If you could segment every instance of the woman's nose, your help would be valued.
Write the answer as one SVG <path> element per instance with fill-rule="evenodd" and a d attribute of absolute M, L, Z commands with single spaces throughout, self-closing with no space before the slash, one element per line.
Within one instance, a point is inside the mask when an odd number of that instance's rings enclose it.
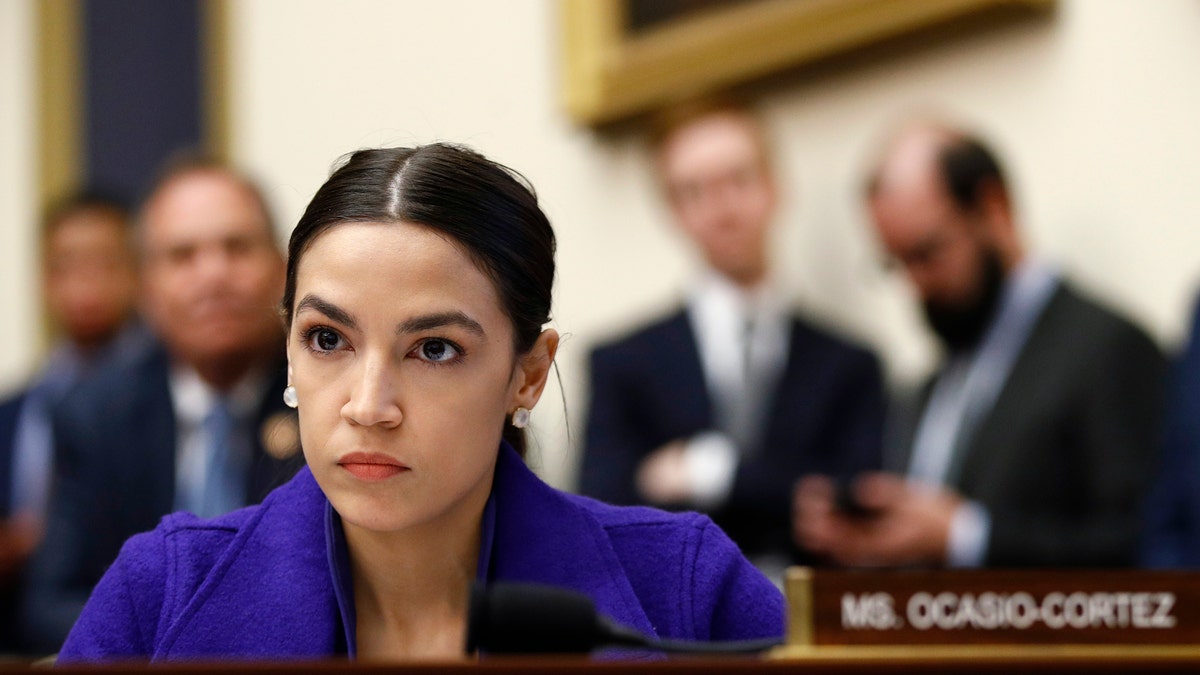
<path fill-rule="evenodd" d="M 355 386 L 347 403 L 342 408 L 342 417 L 359 426 L 381 426 L 385 428 L 393 428 L 399 425 L 402 419 L 402 415 L 397 399 L 398 392 L 394 375 L 389 371 L 387 358 L 368 358 L 363 364 Z"/>

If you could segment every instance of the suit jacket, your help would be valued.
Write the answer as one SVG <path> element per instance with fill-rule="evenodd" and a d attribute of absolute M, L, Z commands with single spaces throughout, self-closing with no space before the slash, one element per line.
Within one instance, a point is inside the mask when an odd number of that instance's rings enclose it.
<path fill-rule="evenodd" d="M 23 614 L 30 641 L 36 649 L 56 651 L 90 593 L 129 536 L 154 527 L 160 518 L 174 510 L 175 491 L 176 435 L 175 414 L 169 384 L 169 357 L 164 349 L 155 347 L 133 361 L 104 368 L 79 385 L 54 412 L 56 486 L 49 513 L 45 538 L 34 559 Z M 246 496 L 251 503 L 261 500 L 272 488 L 288 480 L 303 462 L 299 454 L 280 460 L 263 451 L 262 434 L 255 434 L 251 473 L 246 478 Z M 282 359 L 273 367 L 252 427 L 258 431 L 265 421 L 283 413 L 294 421 L 294 413 L 283 406 L 280 394 L 287 381 Z"/>
<path fill-rule="evenodd" d="M 1145 512 L 1145 529 L 1140 562 L 1150 568 L 1200 568 L 1200 303 L 1196 303 L 1189 341 L 1173 365 L 1168 385 L 1161 460 L 1153 486 L 1148 495 Z"/>
<path fill-rule="evenodd" d="M 25 392 L 23 391 L 0 403 L 0 522 L 9 516 L 11 508 L 14 452 L 14 442 L 17 425 L 25 398 Z M 18 604 L 21 581 L 19 577 L 10 584 L 0 584 L 0 652 L 13 652 L 21 647 L 16 639 L 18 632 Z"/>
<path fill-rule="evenodd" d="M 884 399 L 880 369 L 873 355 L 793 317 L 786 366 L 766 404 L 770 406 L 760 448 L 751 449 L 740 462 L 728 501 L 711 516 L 749 554 L 791 550 L 791 495 L 794 482 L 805 473 L 820 473 L 846 479 L 862 471 L 881 468 Z M 591 355 L 591 405 L 580 486 L 583 493 L 614 503 L 638 504 L 634 475 L 641 460 L 663 444 L 715 429 L 714 407 L 707 387 L 696 338 L 685 309 L 618 341 L 598 347 Z"/>
<path fill-rule="evenodd" d="M 336 516 L 307 468 L 261 503 L 206 522 L 188 514 L 169 516 L 152 532 L 131 538 L 96 590 L 59 655 L 59 663 L 148 657 L 155 661 L 206 658 L 318 658 L 332 656 L 353 643 L 348 627 L 356 620 L 336 598 L 344 589 L 332 562 L 338 558 L 331 529 Z M 674 639 L 719 640 L 779 637 L 783 635 L 785 609 L 781 593 L 742 557 L 735 545 L 706 518 L 696 514 L 670 514 L 646 508 L 618 508 L 551 489 L 530 472 L 512 449 L 502 445 L 488 508 L 493 510 L 488 569 L 479 569 L 480 580 L 538 582 L 589 594 L 602 613 L 645 634 Z M 487 513 L 481 546 L 488 547 Z"/>
<path fill-rule="evenodd" d="M 1140 526 L 1140 511 L 1157 447 L 1165 362 L 1158 348 L 1143 331 L 1064 284 L 1059 284 L 1036 321 L 991 410 L 981 415 L 972 433 L 958 445 L 960 471 L 950 485 L 984 506 L 992 517 L 985 564 L 994 567 L 1036 566 L 1073 567 L 1127 566 L 1134 562 Z M 911 450 L 911 433 L 904 448 Z"/>
<path fill-rule="evenodd" d="M 0 403 L 0 519 L 10 516 L 14 471 L 14 445 L 17 427 L 25 400 L 27 391 L 22 390 L 6 400 Z"/>

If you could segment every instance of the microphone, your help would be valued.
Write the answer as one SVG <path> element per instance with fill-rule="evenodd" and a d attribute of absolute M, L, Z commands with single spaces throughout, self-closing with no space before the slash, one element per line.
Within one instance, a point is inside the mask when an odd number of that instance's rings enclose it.
<path fill-rule="evenodd" d="M 623 647 L 684 654 L 754 654 L 779 645 L 782 639 L 717 642 L 682 641 L 649 638 L 598 613 L 592 600 L 584 594 L 546 585 L 513 582 L 494 584 L 488 587 L 476 582 L 471 589 L 465 650 L 468 655 L 477 652 L 516 654 L 584 654 L 603 647 Z"/>

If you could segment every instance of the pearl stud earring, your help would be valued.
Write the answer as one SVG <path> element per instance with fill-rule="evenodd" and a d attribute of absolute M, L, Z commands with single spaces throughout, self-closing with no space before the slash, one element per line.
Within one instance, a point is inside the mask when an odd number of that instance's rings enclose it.
<path fill-rule="evenodd" d="M 512 414 L 512 418 L 511 422 L 514 427 L 521 429 L 525 428 L 529 423 L 531 413 L 529 409 L 522 407 L 518 407 Z"/>

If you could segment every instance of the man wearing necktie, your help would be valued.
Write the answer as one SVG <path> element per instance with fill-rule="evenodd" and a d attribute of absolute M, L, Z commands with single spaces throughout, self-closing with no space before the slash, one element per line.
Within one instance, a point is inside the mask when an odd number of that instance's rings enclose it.
<path fill-rule="evenodd" d="M 129 536 L 153 528 L 166 513 L 184 509 L 209 518 L 260 500 L 272 487 L 286 481 L 300 465 L 295 418 L 279 397 L 286 384 L 283 328 L 275 309 L 283 287 L 283 261 L 263 198 L 256 186 L 227 167 L 203 160 L 189 160 L 167 168 L 139 212 L 137 232 L 146 319 L 160 341 L 140 358 L 87 379 L 64 401 L 55 414 L 57 487 L 43 545 L 37 553 L 24 609 L 24 625 L 39 650 L 55 651 L 98 580 Z"/>
<path fill-rule="evenodd" d="M 723 99 L 682 105 L 663 114 L 652 131 L 655 168 L 677 226 L 695 246 L 705 264 L 690 286 L 681 309 L 595 349 L 591 359 L 591 402 L 580 486 L 584 493 L 609 501 L 697 509 L 708 512 L 764 571 L 776 576 L 795 557 L 790 535 L 790 497 L 795 480 L 812 471 L 847 476 L 880 467 L 883 403 L 881 376 L 876 357 L 794 314 L 771 279 L 768 261 L 769 232 L 779 201 L 763 126 L 744 105 Z"/>
<path fill-rule="evenodd" d="M 235 433 L 238 423 L 230 402 L 224 396 L 215 396 L 208 411 L 199 424 L 194 452 L 185 449 L 182 461 L 184 465 L 177 503 L 182 508 L 204 518 L 211 518 L 244 506 L 245 498 L 243 486 L 250 449 L 240 442 L 246 434 Z"/>

